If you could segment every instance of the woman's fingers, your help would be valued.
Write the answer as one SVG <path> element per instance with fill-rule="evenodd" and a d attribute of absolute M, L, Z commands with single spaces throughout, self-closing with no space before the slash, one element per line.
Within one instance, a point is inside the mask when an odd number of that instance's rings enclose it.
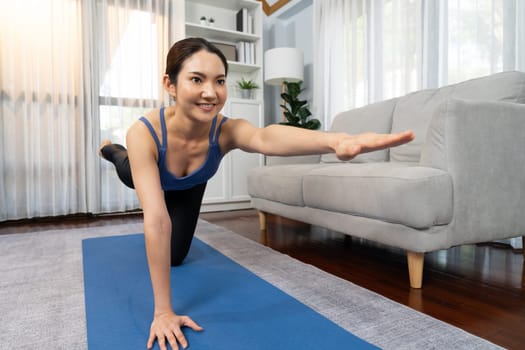
<path fill-rule="evenodd" d="M 172 330 L 167 330 L 164 332 L 160 332 L 156 334 L 152 333 L 148 339 L 147 348 L 150 349 L 152 348 L 155 340 L 156 339 L 160 349 L 163 350 L 167 350 L 166 341 L 170 344 L 172 350 L 178 350 L 178 342 L 185 348 L 187 347 L 187 342 L 185 338 L 180 329 L 175 328 Z"/>
<path fill-rule="evenodd" d="M 164 335 L 159 336 L 158 334 L 157 336 L 157 341 L 161 350 L 167 350 L 166 344 L 165 343 L 165 339 Z"/>
<path fill-rule="evenodd" d="M 150 334 L 147 342 L 147 348 L 150 349 L 154 346 L 153 345 L 154 341 L 156 337 L 150 330 Z"/>
<path fill-rule="evenodd" d="M 404 132 L 393 135 L 395 136 L 395 140 L 393 145 L 391 146 L 397 146 L 411 141 L 414 139 L 414 135 L 412 131 L 404 131 Z"/>
<path fill-rule="evenodd" d="M 386 148 L 398 146 L 407 143 L 414 139 L 414 135 L 412 131 L 406 131 L 395 134 L 386 134 L 366 133 L 353 136 L 348 135 L 346 138 L 341 141 L 336 151 L 338 158 L 342 160 L 349 160 L 361 153 L 370 152 Z"/>
<path fill-rule="evenodd" d="M 201 331 L 204 329 L 187 316 L 176 316 L 172 320 L 164 319 L 155 320 L 152 325 L 147 343 L 147 348 L 151 350 L 156 339 L 161 350 L 167 350 L 167 346 L 166 343 L 169 343 L 172 349 L 175 350 L 179 348 L 179 344 L 184 348 L 188 348 L 188 343 L 182 331 L 182 327 L 188 327 L 196 331 Z"/>
<path fill-rule="evenodd" d="M 187 316 L 183 316 L 182 319 L 182 325 L 190 328 L 194 330 L 195 331 L 201 331 L 204 329 L 200 326 L 189 317 Z"/>
<path fill-rule="evenodd" d="M 181 345 L 184 349 L 185 348 L 189 345 L 188 344 L 185 337 L 180 328 L 176 327 L 177 328 L 173 329 L 173 334 L 175 335 L 176 339 Z M 177 343 L 174 339 L 175 348 L 171 341 L 170 342 L 170 343 L 173 349 L 177 349 Z"/>
<path fill-rule="evenodd" d="M 394 134 L 362 134 L 360 138 L 357 139 L 357 143 L 361 146 L 361 152 L 368 152 L 386 148 L 398 146 L 413 140 L 413 133 L 410 131 L 405 131 L 405 132 Z"/>
<path fill-rule="evenodd" d="M 173 350 L 177 350 L 178 346 L 177 342 L 178 342 L 185 348 L 187 347 L 187 343 L 180 329 L 175 327 L 175 328 L 167 333 L 166 338 L 168 341 L 170 345 Z"/>

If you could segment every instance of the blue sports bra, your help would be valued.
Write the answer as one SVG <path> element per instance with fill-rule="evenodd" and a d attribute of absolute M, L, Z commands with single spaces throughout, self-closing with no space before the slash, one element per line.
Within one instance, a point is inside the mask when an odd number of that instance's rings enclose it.
<path fill-rule="evenodd" d="M 219 137 L 222 124 L 227 120 L 227 117 L 223 117 L 216 131 L 217 115 L 213 119 L 209 136 L 209 147 L 207 156 L 203 164 L 193 172 L 183 177 L 177 177 L 168 170 L 166 164 L 167 136 L 166 124 L 164 114 L 164 106 L 160 110 L 160 120 L 162 136 L 162 143 L 160 142 L 156 133 L 150 122 L 144 117 L 139 118 L 148 128 L 157 145 L 158 151 L 158 164 L 162 189 L 166 191 L 175 190 L 184 190 L 206 182 L 215 174 L 219 167 L 222 157 L 221 151 L 218 142 Z"/>

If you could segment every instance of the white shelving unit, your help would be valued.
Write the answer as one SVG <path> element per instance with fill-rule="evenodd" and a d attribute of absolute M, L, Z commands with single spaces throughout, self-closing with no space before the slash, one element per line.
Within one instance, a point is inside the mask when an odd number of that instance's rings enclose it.
<path fill-rule="evenodd" d="M 255 59 L 253 64 L 242 63 L 234 60 L 228 60 L 228 99 L 222 112 L 226 116 L 233 118 L 242 118 L 259 127 L 263 127 L 263 74 L 262 70 L 263 64 L 262 36 L 263 30 L 261 2 L 250 0 L 185 0 L 185 37 L 203 37 L 212 42 L 235 46 L 241 41 L 253 43 Z M 250 198 L 247 191 L 247 175 L 250 169 L 263 164 L 264 160 L 263 156 L 235 150 L 225 156 L 217 173 L 208 183 L 201 211 L 214 211 L 240 209 L 251 207 Z M 256 91 L 254 99 L 242 99 L 236 87 L 236 81 L 242 78 L 254 80 L 260 88 Z M 253 20 L 251 33 L 236 31 L 237 14 L 242 8 L 246 8 L 248 13 Z M 200 17 L 206 17 L 206 24 L 201 24 Z M 213 18 L 214 22 L 213 27 L 209 23 L 209 18 Z"/>
<path fill-rule="evenodd" d="M 208 26 L 186 22 L 186 28 L 187 36 L 205 37 L 212 40 L 219 40 L 223 41 L 225 40 L 235 42 L 241 40 L 251 42 L 255 42 L 259 40 L 258 36 L 254 34 L 244 33 L 234 30 L 225 29 L 221 29 L 214 27 L 213 28 Z"/>

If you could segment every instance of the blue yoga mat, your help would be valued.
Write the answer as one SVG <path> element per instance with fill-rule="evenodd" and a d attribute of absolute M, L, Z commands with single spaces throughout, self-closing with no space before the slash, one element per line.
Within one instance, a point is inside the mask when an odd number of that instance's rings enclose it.
<path fill-rule="evenodd" d="M 182 329 L 192 349 L 359 349 L 377 349 L 376 347 L 358 338 L 199 240 L 195 238 L 184 264 L 171 270 L 173 308 L 179 314 L 186 314 L 203 327 L 204 332 L 195 332 L 187 328 Z M 145 349 L 153 311 L 153 298 L 142 234 L 88 239 L 83 241 L 83 258 L 88 346 L 90 350 L 107 349 Z"/>

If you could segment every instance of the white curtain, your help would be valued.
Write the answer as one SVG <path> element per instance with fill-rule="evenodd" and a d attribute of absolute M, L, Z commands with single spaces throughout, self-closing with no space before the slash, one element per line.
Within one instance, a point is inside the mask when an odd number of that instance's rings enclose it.
<path fill-rule="evenodd" d="M 175 20 L 177 5 L 167 0 L 96 0 L 92 1 L 70 0 L 43 0 L 5 1 L 0 1 L 0 46 L 0 221 L 25 218 L 63 215 L 74 213 L 118 211 L 138 208 L 138 202 L 134 193 L 119 182 L 110 164 L 99 159 L 97 153 L 100 140 L 105 137 L 123 143 L 126 128 L 146 110 L 161 105 L 165 97 L 160 85 L 165 56 L 170 44 L 179 35 L 169 23 Z"/>
<path fill-rule="evenodd" d="M 99 64 L 98 72 L 94 72 L 99 90 L 97 96 L 98 104 L 100 139 L 107 139 L 125 145 L 125 136 L 127 128 L 146 111 L 160 106 L 165 97 L 161 79 L 165 66 L 165 58 L 171 42 L 169 25 L 171 19 L 169 2 L 160 0 L 140 1 L 97 0 L 96 12 L 97 24 L 94 29 L 94 45 Z M 99 211 L 107 212 L 120 211 L 138 208 L 139 203 L 134 191 L 124 186 L 119 180 L 111 163 L 102 160 L 100 164 L 100 190 Z M 99 41 L 99 37 L 106 40 Z"/>
<path fill-rule="evenodd" d="M 313 107 L 316 115 L 323 115 L 325 119 L 323 125 L 329 126 L 333 117 L 341 111 L 398 96 L 420 89 L 438 87 L 472 78 L 506 70 L 525 70 L 525 2 L 516 0 L 314 0 L 314 83 L 315 87 Z"/>

